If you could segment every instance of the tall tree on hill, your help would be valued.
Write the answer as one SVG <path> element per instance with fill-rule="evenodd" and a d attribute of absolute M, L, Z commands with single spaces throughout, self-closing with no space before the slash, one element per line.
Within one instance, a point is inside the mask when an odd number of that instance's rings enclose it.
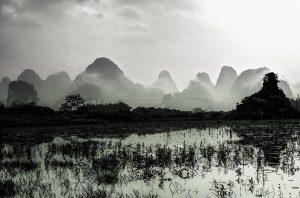
<path fill-rule="evenodd" d="M 65 101 L 66 102 L 62 104 L 60 110 L 63 111 L 71 111 L 76 110 L 81 106 L 83 106 L 85 101 L 79 94 L 74 94 L 76 95 L 70 95 L 66 96 Z"/>
<path fill-rule="evenodd" d="M 272 72 L 267 74 L 266 74 L 263 80 L 263 85 L 262 89 L 258 92 L 250 96 L 243 99 L 241 103 L 237 105 L 236 113 L 237 118 L 249 118 L 262 119 L 283 118 L 288 118 L 294 116 L 296 111 L 291 105 L 290 100 L 286 96 L 282 90 L 278 86 L 279 81 L 278 79 L 278 75 Z"/>

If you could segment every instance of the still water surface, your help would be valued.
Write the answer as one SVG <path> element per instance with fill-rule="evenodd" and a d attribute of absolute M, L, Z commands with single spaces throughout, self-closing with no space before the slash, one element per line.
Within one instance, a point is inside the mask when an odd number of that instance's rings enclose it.
<path fill-rule="evenodd" d="M 270 125 L 245 124 L 203 128 L 195 128 L 143 135 L 131 134 L 125 137 L 80 138 L 76 136 L 60 135 L 49 141 L 37 144 L 28 142 L 8 143 L 1 143 L 0 190 L 10 197 L 145 197 L 153 198 L 158 197 L 300 197 L 300 179 L 299 168 L 300 164 L 299 131 L 299 126 L 295 124 Z"/>

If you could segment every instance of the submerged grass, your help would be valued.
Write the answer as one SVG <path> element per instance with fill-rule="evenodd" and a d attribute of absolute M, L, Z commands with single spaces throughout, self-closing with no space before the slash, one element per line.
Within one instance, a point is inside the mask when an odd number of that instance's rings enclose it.
<path fill-rule="evenodd" d="M 30 182 L 30 173 L 12 173 L 21 170 L 41 170 L 40 162 L 36 162 L 33 150 L 39 148 L 30 143 L 21 146 L 12 143 L 10 151 L 2 145 L 0 146 L 1 156 L 0 170 L 5 172 L 8 184 L 0 183 L 6 187 L 0 190 L 15 193 L 19 195 L 31 195 L 38 192 L 42 194 L 44 190 L 51 196 L 52 185 L 60 186 L 62 195 L 72 197 L 137 197 L 157 198 L 160 194 L 154 190 L 147 192 L 152 188 L 167 190 L 171 184 L 176 185 L 178 192 L 187 192 L 184 184 L 197 176 L 201 176 L 204 180 L 212 171 L 218 170 L 233 174 L 236 180 L 230 182 L 212 180 L 211 195 L 218 197 L 233 197 L 237 187 L 244 189 L 253 196 L 266 197 L 270 195 L 270 190 L 260 188 L 259 182 L 267 182 L 268 173 L 265 169 L 270 163 L 287 174 L 293 175 L 299 170 L 295 164 L 296 156 L 299 152 L 299 124 L 295 122 L 282 124 L 275 123 L 273 131 L 269 123 L 246 122 L 240 123 L 228 123 L 231 128 L 227 130 L 219 130 L 218 138 L 225 134 L 229 136 L 233 133 L 241 139 L 214 144 L 201 143 L 180 145 L 172 144 L 145 144 L 141 142 L 133 144 L 120 141 L 73 138 L 65 134 L 61 138 L 61 142 L 56 141 L 46 144 L 46 153 L 34 152 L 44 156 L 38 158 L 45 161 L 46 172 L 37 176 L 36 181 Z M 141 189 L 136 190 L 128 189 L 124 192 L 119 189 L 136 182 L 146 183 L 146 193 Z M 255 167 L 256 177 L 248 178 L 243 168 L 248 166 Z M 25 190 L 27 188 L 25 183 L 32 183 L 37 187 L 30 186 L 30 192 Z M 15 179 L 26 175 L 26 179 Z M 48 183 L 44 183 L 43 177 L 47 178 Z M 7 173 L 5 169 L 11 169 Z M 21 188 L 25 192 L 19 192 Z M 282 129 L 277 129 L 281 125 Z M 51 178 L 53 173 L 55 177 Z"/>
<path fill-rule="evenodd" d="M 25 171 L 28 171 L 33 170 L 38 168 L 38 164 L 37 162 L 29 161 L 5 161 L 0 163 L 0 167 L 3 168 L 11 170 L 17 169 Z"/>
<path fill-rule="evenodd" d="M 13 181 L 12 180 L 8 180 L 6 181 L 0 181 L 0 196 L 3 197 L 10 197 L 15 196 L 16 192 L 15 191 L 15 186 Z"/>

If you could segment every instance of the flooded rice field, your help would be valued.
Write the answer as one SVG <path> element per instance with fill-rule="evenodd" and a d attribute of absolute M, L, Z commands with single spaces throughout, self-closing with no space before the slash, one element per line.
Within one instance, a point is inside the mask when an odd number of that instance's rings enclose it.
<path fill-rule="evenodd" d="M 129 133 L 125 136 L 106 136 L 82 137 L 72 134 L 62 134 L 38 143 L 32 141 L 2 142 L 0 146 L 0 190 L 1 196 L 12 197 L 107 197 L 127 198 L 190 197 L 293 197 L 300 197 L 300 176 L 299 172 L 300 162 L 300 124 L 296 122 L 282 122 L 259 123 L 245 122 L 238 122 L 212 127 L 195 127 L 143 134 Z M 86 132 L 82 129 L 82 133 Z"/>

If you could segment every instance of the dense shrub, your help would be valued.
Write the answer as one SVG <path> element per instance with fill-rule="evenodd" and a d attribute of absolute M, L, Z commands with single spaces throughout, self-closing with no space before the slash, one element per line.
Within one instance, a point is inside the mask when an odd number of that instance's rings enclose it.
<path fill-rule="evenodd" d="M 15 191 L 15 186 L 13 181 L 9 180 L 7 181 L 0 181 L 0 196 L 3 197 L 11 197 L 15 196 L 16 192 Z"/>
<path fill-rule="evenodd" d="M 144 107 L 139 107 L 132 110 L 132 117 L 136 119 L 143 120 L 163 119 L 181 118 L 188 117 L 193 117 L 193 114 L 190 112 L 183 111 L 171 109 L 164 108 Z"/>
<path fill-rule="evenodd" d="M 72 111 L 76 110 L 80 107 L 84 105 L 85 101 L 79 94 L 74 94 L 76 95 L 69 95 L 65 97 L 65 103 L 62 104 L 60 108 L 60 111 Z"/>
<path fill-rule="evenodd" d="M 95 104 L 97 105 L 91 104 L 85 105 L 78 108 L 74 113 L 77 114 L 86 116 L 88 118 L 108 120 L 129 120 L 130 118 L 131 111 L 131 107 L 124 103 L 120 102 L 119 103 L 113 104 Z"/>
<path fill-rule="evenodd" d="M 49 107 L 39 106 L 34 103 L 31 103 L 27 104 L 14 104 L 8 107 L 2 106 L 0 104 L 0 113 L 5 114 L 10 114 L 14 115 L 18 114 L 27 115 L 46 116 L 50 116 L 54 115 L 55 111 Z"/>
<path fill-rule="evenodd" d="M 296 109 L 292 107 L 290 100 L 286 97 L 284 93 L 278 86 L 278 81 L 279 83 L 278 76 L 274 73 L 269 73 L 265 75 L 262 89 L 258 92 L 250 96 L 243 99 L 241 103 L 237 105 L 237 109 L 234 113 L 234 117 L 238 119 L 273 119 L 292 118 L 296 118 L 298 113 Z"/>

